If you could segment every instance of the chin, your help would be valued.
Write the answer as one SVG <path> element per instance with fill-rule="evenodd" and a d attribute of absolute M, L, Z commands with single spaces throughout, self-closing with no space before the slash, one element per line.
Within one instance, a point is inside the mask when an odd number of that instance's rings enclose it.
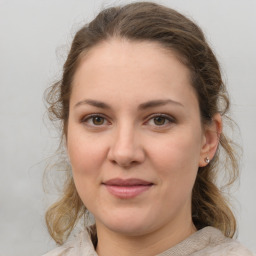
<path fill-rule="evenodd" d="M 125 236 L 141 236 L 145 234 L 150 232 L 148 228 L 143 224 L 136 225 L 135 223 L 123 223 L 119 225 L 112 225 L 108 227 L 111 231 L 116 233 L 121 234 Z"/>
<path fill-rule="evenodd" d="M 105 215 L 103 219 L 101 219 L 100 223 L 108 229 L 112 231 L 113 232 L 128 236 L 137 236 L 145 234 L 150 232 L 152 228 L 152 224 L 155 222 L 151 219 L 146 218 L 145 215 L 141 214 L 129 214 L 126 210 L 126 212 L 120 215 L 114 214 L 110 216 Z M 96 223 L 97 225 L 97 221 L 96 219 Z"/>

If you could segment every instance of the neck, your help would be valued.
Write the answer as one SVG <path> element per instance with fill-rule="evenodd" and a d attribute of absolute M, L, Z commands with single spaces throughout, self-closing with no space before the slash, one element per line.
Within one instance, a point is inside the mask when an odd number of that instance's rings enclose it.
<path fill-rule="evenodd" d="M 184 240 L 196 231 L 196 229 L 191 219 L 187 224 L 170 228 L 169 226 L 160 229 L 153 232 L 142 235 L 129 236 L 114 232 L 108 229 L 101 228 L 97 229 L 98 239 L 97 252 L 99 256 L 128 256 L 132 255 L 135 256 L 144 255 L 151 256 L 156 255 L 163 252 L 179 243 Z"/>

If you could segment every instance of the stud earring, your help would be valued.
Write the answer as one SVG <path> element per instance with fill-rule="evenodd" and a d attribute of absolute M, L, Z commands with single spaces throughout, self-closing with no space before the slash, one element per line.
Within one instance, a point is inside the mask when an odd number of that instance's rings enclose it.
<path fill-rule="evenodd" d="M 204 159 L 207 164 L 209 164 L 210 160 L 207 156 L 205 159 Z"/>

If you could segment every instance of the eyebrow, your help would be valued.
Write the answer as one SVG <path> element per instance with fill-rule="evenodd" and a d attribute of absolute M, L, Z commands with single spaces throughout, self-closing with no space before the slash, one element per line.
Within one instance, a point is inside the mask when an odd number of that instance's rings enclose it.
<path fill-rule="evenodd" d="M 179 102 L 169 99 L 165 99 L 163 100 L 154 100 L 143 103 L 139 105 L 138 109 L 143 110 L 150 108 L 155 107 L 161 106 L 169 104 L 173 104 L 183 107 L 185 106 Z"/>
<path fill-rule="evenodd" d="M 81 105 L 89 105 L 99 108 L 106 109 L 110 109 L 111 107 L 107 104 L 103 102 L 90 99 L 86 99 L 81 101 L 80 101 L 77 103 L 76 103 L 74 107 L 77 107 Z"/>
<path fill-rule="evenodd" d="M 138 107 L 139 110 L 143 110 L 154 107 L 163 106 L 169 104 L 174 104 L 183 107 L 185 106 L 179 102 L 169 99 L 164 99 L 162 100 L 153 100 L 140 104 Z M 110 105 L 100 101 L 89 99 L 87 99 L 77 102 L 74 107 L 77 107 L 81 105 L 90 105 L 98 108 L 107 109 L 111 109 Z"/>

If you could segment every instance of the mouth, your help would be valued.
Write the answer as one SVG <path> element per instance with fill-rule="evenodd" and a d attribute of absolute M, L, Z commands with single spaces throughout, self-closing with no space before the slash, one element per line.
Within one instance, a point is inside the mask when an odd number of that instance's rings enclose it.
<path fill-rule="evenodd" d="M 118 198 L 124 199 L 128 199 L 133 198 L 149 190 L 154 184 L 151 182 L 139 179 L 122 179 L 118 178 L 116 179 L 112 179 L 102 183 L 105 186 L 109 193 Z"/>

